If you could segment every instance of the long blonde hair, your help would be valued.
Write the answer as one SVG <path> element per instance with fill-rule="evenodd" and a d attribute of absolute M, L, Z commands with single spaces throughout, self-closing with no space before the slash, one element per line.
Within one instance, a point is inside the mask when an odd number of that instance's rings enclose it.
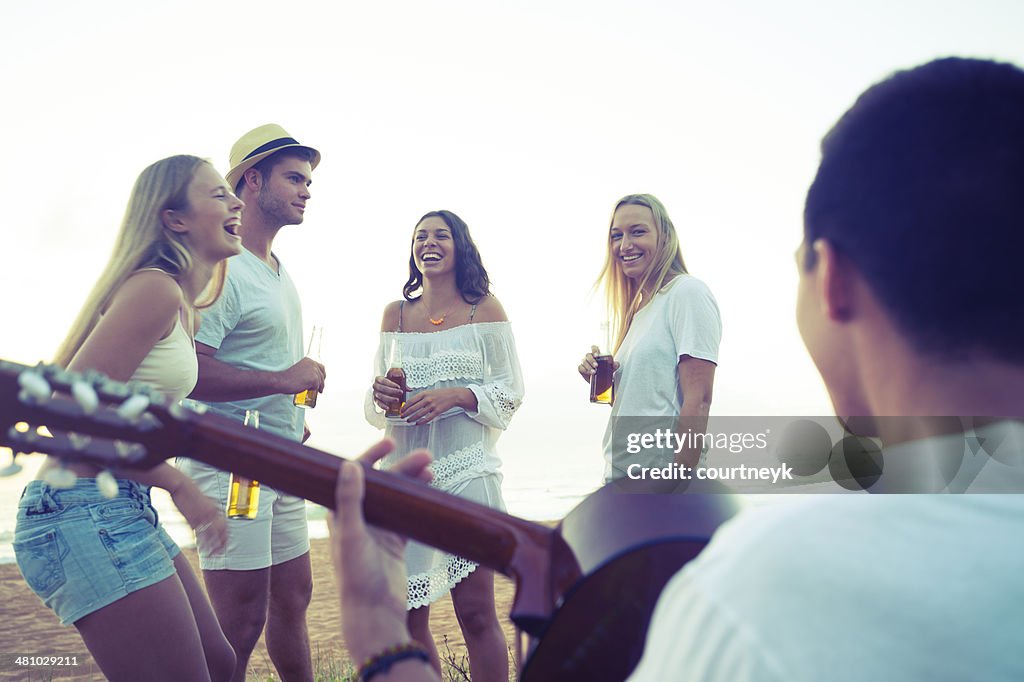
<path fill-rule="evenodd" d="M 632 194 L 621 198 L 614 207 L 607 236 L 608 246 L 605 264 L 594 287 L 604 285 L 608 313 L 615 340 L 612 352 L 617 352 L 627 333 L 637 311 L 666 284 L 678 275 L 687 273 L 676 230 L 663 204 L 651 194 Z M 652 264 L 638 283 L 626 276 L 618 259 L 614 257 L 611 230 L 616 210 L 625 205 L 635 205 L 647 207 L 653 214 L 657 238 L 657 250 Z"/>
<path fill-rule="evenodd" d="M 57 352 L 55 362 L 66 367 L 94 328 L 117 290 L 133 274 L 141 268 L 157 268 L 178 279 L 187 274 L 193 263 L 192 256 L 179 233 L 165 227 L 162 214 L 165 210 L 188 210 L 188 188 L 198 168 L 209 161 L 191 155 L 177 155 L 160 160 L 143 170 L 135 182 L 111 256 Z M 207 307 L 215 301 L 223 287 L 226 270 L 226 259 L 217 265 L 211 282 L 193 305 L 197 308 Z"/>

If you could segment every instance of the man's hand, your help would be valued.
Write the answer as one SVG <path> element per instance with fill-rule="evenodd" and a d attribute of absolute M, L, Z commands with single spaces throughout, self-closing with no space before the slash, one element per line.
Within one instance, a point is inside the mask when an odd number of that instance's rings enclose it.
<path fill-rule="evenodd" d="M 394 441 L 384 440 L 373 446 L 355 462 L 342 462 L 336 488 L 336 509 L 329 519 L 332 539 L 332 551 L 340 595 L 343 633 L 346 645 L 354 660 L 364 660 L 390 646 L 412 640 L 406 625 L 407 605 L 407 576 L 404 561 L 405 538 L 393 533 L 367 526 L 363 512 L 365 490 L 364 467 L 369 467 L 394 449 Z M 423 449 L 410 454 L 389 471 L 389 475 L 397 474 L 425 481 L 430 481 L 430 454 Z"/>
<path fill-rule="evenodd" d="M 295 394 L 308 389 L 323 392 L 326 374 L 324 365 L 310 358 L 304 358 L 285 370 L 271 371 L 239 368 L 221 361 L 215 357 L 217 349 L 196 341 L 196 348 L 199 365 L 199 381 L 189 397 L 198 400 L 219 402 L 258 398 L 272 395 Z"/>
<path fill-rule="evenodd" d="M 306 390 L 312 389 L 322 393 L 324 389 L 326 374 L 324 365 L 310 358 L 305 357 L 291 367 L 279 373 L 279 392 L 283 394 L 294 394 Z"/>

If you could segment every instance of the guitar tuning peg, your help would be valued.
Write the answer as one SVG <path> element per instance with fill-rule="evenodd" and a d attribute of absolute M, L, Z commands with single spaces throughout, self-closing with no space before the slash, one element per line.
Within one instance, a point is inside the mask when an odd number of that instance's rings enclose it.
<path fill-rule="evenodd" d="M 114 381 L 104 376 L 103 380 L 96 385 L 102 394 L 108 395 L 113 399 L 126 399 L 132 396 L 136 391 L 130 385 Z"/>
<path fill-rule="evenodd" d="M 66 373 L 67 370 L 54 363 L 45 363 L 40 360 L 33 368 L 33 370 L 47 377 L 56 377 L 63 373 Z"/>
<path fill-rule="evenodd" d="M 47 402 L 52 394 L 52 389 L 44 377 L 37 372 L 29 370 L 21 373 L 18 377 L 18 381 L 19 385 L 22 389 L 19 394 L 19 398 L 22 402 L 39 403 Z"/>
<path fill-rule="evenodd" d="M 13 426 L 9 431 L 8 435 L 13 437 L 16 433 L 19 440 L 24 443 L 31 445 L 39 441 L 40 437 L 37 431 L 29 426 L 26 430 L 22 431 Z"/>
<path fill-rule="evenodd" d="M 95 413 L 99 406 L 99 398 L 93 386 L 85 381 L 81 380 L 77 380 L 72 383 L 71 392 L 81 408 L 86 415 L 91 415 Z"/>
<path fill-rule="evenodd" d="M 96 477 L 96 486 L 103 497 L 107 499 L 112 499 L 117 496 L 119 487 L 115 478 L 110 471 L 104 470 L 99 473 Z"/>
<path fill-rule="evenodd" d="M 133 380 L 125 384 L 132 394 L 140 394 L 150 395 L 153 391 L 153 387 L 149 384 L 134 380 Z"/>
<path fill-rule="evenodd" d="M 18 453 L 12 450 L 11 462 L 9 465 L 0 470 L 0 477 L 6 477 L 14 475 L 20 472 L 24 468 L 16 461 Z"/>
<path fill-rule="evenodd" d="M 125 400 L 117 410 L 118 415 L 130 423 L 134 424 L 139 421 L 142 414 L 150 406 L 150 400 L 146 395 L 136 394 Z"/>
<path fill-rule="evenodd" d="M 6 436 L 6 441 L 11 444 L 19 443 L 23 441 L 24 433 L 15 426 L 12 426 L 7 429 Z M 13 459 L 17 457 L 18 451 L 12 449 L 12 467 L 13 465 Z"/>
<path fill-rule="evenodd" d="M 67 436 L 72 448 L 77 451 L 81 451 L 87 448 L 93 439 L 87 435 L 83 435 L 73 432 L 69 432 Z"/>
<path fill-rule="evenodd" d="M 127 459 L 134 456 L 140 456 L 145 454 L 145 448 L 139 444 L 119 440 L 115 440 L 113 443 L 114 448 L 119 457 L 123 459 Z"/>
<path fill-rule="evenodd" d="M 107 376 L 103 373 L 95 369 L 88 369 L 80 374 L 81 380 L 82 380 L 92 385 L 98 385 L 107 380 Z"/>
<path fill-rule="evenodd" d="M 173 403 L 169 406 L 169 411 L 172 416 L 178 419 L 183 419 L 189 412 L 200 415 L 205 414 L 208 410 L 207 406 L 203 403 L 195 401 L 191 399 L 185 399 L 181 401 Z"/>
<path fill-rule="evenodd" d="M 54 488 L 61 489 L 65 489 L 73 487 L 77 480 L 77 475 L 73 471 L 63 468 L 55 468 L 47 471 L 43 476 L 43 480 L 49 485 Z"/>
<path fill-rule="evenodd" d="M 72 372 L 56 364 L 44 365 L 41 362 L 36 369 L 40 370 L 43 374 L 52 383 L 64 386 L 68 386 L 76 379 L 81 375 Z"/>

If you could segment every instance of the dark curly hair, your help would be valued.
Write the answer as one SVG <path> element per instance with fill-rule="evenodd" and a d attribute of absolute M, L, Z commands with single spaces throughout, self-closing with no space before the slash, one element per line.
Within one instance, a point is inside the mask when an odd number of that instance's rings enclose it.
<path fill-rule="evenodd" d="M 468 226 L 460 217 L 448 210 L 430 211 L 419 219 L 416 225 L 431 217 L 440 217 L 450 229 L 455 247 L 456 262 L 455 267 L 457 287 L 462 297 L 467 303 L 476 304 L 489 294 L 490 280 L 477 248 L 470 235 Z M 415 233 L 410 248 L 409 277 L 403 288 L 403 295 L 406 300 L 414 300 L 422 294 L 422 272 L 417 268 L 413 251 L 415 240 Z"/>

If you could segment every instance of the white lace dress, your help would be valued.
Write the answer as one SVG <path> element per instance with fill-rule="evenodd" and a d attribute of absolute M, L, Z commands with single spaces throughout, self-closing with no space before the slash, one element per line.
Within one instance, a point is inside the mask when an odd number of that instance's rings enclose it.
<path fill-rule="evenodd" d="M 372 390 L 367 393 L 366 416 L 370 423 L 384 430 L 396 443 L 396 450 L 382 464 L 386 468 L 412 450 L 421 447 L 429 449 L 434 456 L 432 485 L 447 492 L 501 510 L 505 509 L 500 488 L 502 478 L 495 444 L 523 399 L 524 388 L 510 322 L 484 322 L 467 324 L 436 332 L 382 332 L 375 363 L 375 376 L 384 376 L 395 344 L 399 345 L 410 398 L 423 390 L 456 387 L 467 387 L 477 398 L 477 411 L 471 413 L 455 406 L 428 424 L 416 426 L 397 418 L 387 418 L 373 401 Z M 475 563 L 411 541 L 407 546 L 406 559 L 408 574 L 408 609 L 431 604 L 477 568 Z"/>

